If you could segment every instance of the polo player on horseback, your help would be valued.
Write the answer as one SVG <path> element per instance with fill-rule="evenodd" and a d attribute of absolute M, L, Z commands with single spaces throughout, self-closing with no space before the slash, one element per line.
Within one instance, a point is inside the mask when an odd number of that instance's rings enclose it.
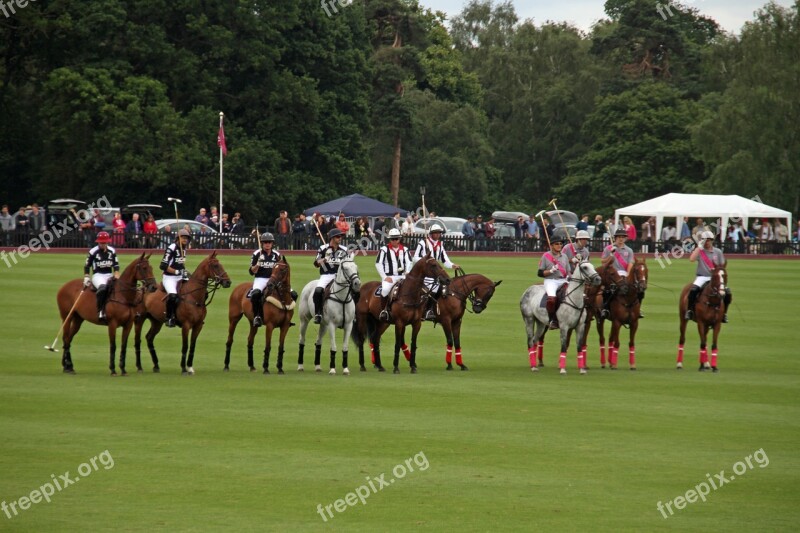
<path fill-rule="evenodd" d="M 176 312 L 179 300 L 178 289 L 178 282 L 182 280 L 187 281 L 190 277 L 190 273 L 185 269 L 186 250 L 191 238 L 189 231 L 185 229 L 182 229 L 177 232 L 176 241 L 170 244 L 166 249 L 159 268 L 163 271 L 162 280 L 163 287 L 167 293 L 166 308 L 167 319 L 165 323 L 166 327 L 174 327 L 176 324 Z"/>
<path fill-rule="evenodd" d="M 393 287 L 405 277 L 407 272 L 411 269 L 412 262 L 409 250 L 402 245 L 401 238 L 401 233 L 399 229 L 393 228 L 388 231 L 388 243 L 380 248 L 376 261 L 376 268 L 381 278 L 381 299 L 380 304 L 382 309 L 379 316 L 381 320 L 389 322 L 390 318 L 388 302 Z"/>
<path fill-rule="evenodd" d="M 588 245 L 589 235 L 587 231 L 583 230 L 579 230 L 576 234 L 575 241 L 563 247 L 562 252 L 569 260 L 570 269 L 570 273 L 573 273 L 578 263 L 589 260 L 590 252 Z"/>
<path fill-rule="evenodd" d="M 428 237 L 422 239 L 418 242 L 413 259 L 414 264 L 429 253 L 435 259 L 445 267 L 456 270 L 461 268 L 449 259 L 441 239 L 444 229 L 440 224 L 435 223 L 430 227 Z M 441 295 L 443 291 L 443 287 L 435 279 L 426 277 L 424 283 L 428 290 L 429 301 L 423 320 L 435 320 L 435 313 L 433 307 L 436 301 Z"/>
<path fill-rule="evenodd" d="M 550 241 L 551 247 L 550 251 L 544 253 L 539 261 L 537 276 L 544 278 L 544 287 L 547 295 L 546 308 L 549 318 L 549 329 L 559 329 L 558 319 L 556 315 L 557 307 L 557 292 L 560 287 L 567 283 L 569 274 L 571 269 L 568 257 L 562 253 L 563 244 L 567 240 L 566 236 L 554 234 Z"/>
<path fill-rule="evenodd" d="M 627 279 L 633 268 L 635 261 L 634 253 L 632 249 L 625 244 L 628 237 L 627 232 L 622 228 L 618 228 L 614 234 L 614 243 L 605 248 L 601 257 L 604 266 L 611 265 L 623 279 Z M 604 287 L 603 292 L 603 308 L 601 312 L 601 317 L 606 319 L 610 318 L 609 306 L 613 293 L 610 287 Z M 640 291 L 638 298 L 641 304 L 644 297 L 644 293 Z M 640 310 L 639 318 L 645 318 Z"/>
<path fill-rule="evenodd" d="M 253 327 L 260 327 L 263 323 L 263 302 L 262 297 L 270 277 L 277 262 L 280 261 L 281 255 L 278 251 L 273 249 L 275 239 L 272 233 L 266 232 L 260 235 L 260 241 L 261 249 L 256 251 L 252 254 L 249 273 L 254 276 L 254 280 L 250 297 L 254 315 L 253 322 Z"/>
<path fill-rule="evenodd" d="M 714 246 L 714 234 L 710 231 L 705 231 L 700 234 L 700 240 L 699 244 L 692 252 L 690 256 L 690 261 L 697 262 L 696 278 L 688 294 L 688 304 L 684 319 L 689 320 L 694 320 L 694 312 L 697 296 L 700 292 L 705 284 L 711 280 L 713 270 L 717 267 L 725 265 L 726 262 L 722 250 Z M 732 295 L 730 289 L 726 286 L 724 300 L 726 312 L 732 300 Z M 722 323 L 728 323 L 727 312 L 723 314 Z"/>
<path fill-rule="evenodd" d="M 108 295 L 107 284 L 111 278 L 118 279 L 120 275 L 120 269 L 115 248 L 108 245 L 111 241 L 110 235 L 104 231 L 97 233 L 96 241 L 97 245 L 91 248 L 86 258 L 84 268 L 84 289 L 94 285 L 96 293 L 98 317 L 101 321 L 105 320 L 105 313 L 104 308 Z M 90 279 L 90 268 L 94 272 Z"/>
<path fill-rule="evenodd" d="M 325 289 L 334 279 L 341 263 L 348 257 L 348 253 L 346 249 L 341 246 L 342 237 L 344 236 L 344 232 L 337 228 L 333 228 L 328 232 L 329 243 L 320 246 L 316 257 L 313 264 L 319 268 L 320 272 L 320 276 L 313 294 L 313 301 L 315 310 L 314 321 L 315 324 L 320 324 L 322 320 L 322 313 Z M 354 300 L 358 294 L 353 293 Z"/>

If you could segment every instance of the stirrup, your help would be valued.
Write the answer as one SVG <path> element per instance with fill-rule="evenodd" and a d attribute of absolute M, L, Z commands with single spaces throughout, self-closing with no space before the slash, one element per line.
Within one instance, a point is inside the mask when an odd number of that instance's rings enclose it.
<path fill-rule="evenodd" d="M 176 325 L 176 320 L 174 317 L 170 317 L 166 320 L 165 325 L 170 328 L 177 326 Z"/>
<path fill-rule="evenodd" d="M 554 330 L 560 329 L 560 327 L 557 321 L 558 320 L 551 320 L 548 325 L 549 329 Z"/>
<path fill-rule="evenodd" d="M 608 309 L 604 308 L 603 308 L 600 313 L 600 317 L 604 319 L 610 319 L 610 313 Z"/>
<path fill-rule="evenodd" d="M 313 320 L 315 324 L 320 324 L 322 320 L 322 318 L 321 314 L 315 314 L 314 318 Z"/>
<path fill-rule="evenodd" d="M 694 312 L 691 310 L 687 310 L 685 313 L 684 318 L 687 320 L 693 320 L 694 318 Z"/>
<path fill-rule="evenodd" d="M 263 325 L 263 321 L 261 317 L 259 316 L 254 316 L 253 321 L 253 326 L 255 327 L 259 327 Z"/>
<path fill-rule="evenodd" d="M 432 309 L 428 309 L 425 314 L 423 320 L 428 321 L 435 321 L 436 316 L 434 310 Z"/>
<path fill-rule="evenodd" d="M 727 313 L 725 313 L 722 318 L 721 321 L 723 323 L 728 323 L 728 320 Z"/>
<path fill-rule="evenodd" d="M 386 322 L 389 322 L 390 318 L 389 313 L 387 309 L 383 309 L 379 314 L 379 319 Z"/>

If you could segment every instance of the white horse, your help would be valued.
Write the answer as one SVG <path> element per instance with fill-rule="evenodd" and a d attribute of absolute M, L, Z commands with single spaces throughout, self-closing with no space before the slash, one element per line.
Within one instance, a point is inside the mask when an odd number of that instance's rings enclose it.
<path fill-rule="evenodd" d="M 586 374 L 585 361 L 580 344 L 585 329 L 584 300 L 584 284 L 588 282 L 595 286 L 600 285 L 601 279 L 592 264 L 587 261 L 582 261 L 577 266 L 567 285 L 565 299 L 560 305 L 556 314 L 559 324 L 561 343 L 561 350 L 559 364 L 561 374 L 566 374 L 566 360 L 570 337 L 572 330 L 576 330 L 578 342 L 578 365 L 581 374 Z M 547 296 L 543 285 L 537 284 L 528 288 L 522 296 L 520 302 L 520 308 L 526 328 L 531 371 L 537 372 L 536 356 L 539 342 L 549 324 L 548 314 L 542 302 Z"/>
<path fill-rule="evenodd" d="M 324 301 L 322 319 L 315 345 L 315 371 L 320 372 L 321 342 L 326 328 L 330 338 L 330 367 L 329 374 L 335 375 L 336 336 L 335 330 L 341 327 L 344 331 L 342 344 L 343 370 L 343 375 L 349 375 L 348 362 L 349 341 L 354 323 L 355 311 L 355 303 L 353 299 L 353 294 L 360 294 L 361 283 L 357 265 L 351 256 L 342 261 L 332 284 L 329 297 Z M 312 280 L 303 289 L 298 304 L 300 321 L 298 371 L 304 371 L 303 362 L 306 329 L 313 318 L 314 311 L 313 295 L 317 280 Z"/>

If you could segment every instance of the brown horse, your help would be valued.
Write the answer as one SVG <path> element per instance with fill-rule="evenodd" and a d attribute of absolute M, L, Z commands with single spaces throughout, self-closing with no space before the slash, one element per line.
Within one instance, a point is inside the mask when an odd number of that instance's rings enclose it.
<path fill-rule="evenodd" d="M 150 256 L 141 253 L 122 273 L 118 279 L 109 283 L 107 301 L 105 307 L 106 318 L 104 324 L 99 320 L 95 298 L 84 297 L 86 293 L 93 294 L 94 290 L 84 289 L 82 279 L 74 279 L 63 285 L 57 295 L 57 301 L 62 321 L 66 319 L 76 299 L 81 298 L 64 326 L 62 366 L 65 373 L 75 373 L 71 355 L 71 343 L 84 321 L 100 325 L 107 325 L 110 345 L 109 352 L 109 367 L 112 376 L 116 375 L 115 362 L 116 340 L 116 329 L 122 326 L 122 331 L 119 364 L 121 374 L 126 376 L 125 362 L 128 337 L 135 318 L 135 309 L 141 302 L 142 292 L 137 290 L 137 282 L 143 282 L 147 291 L 152 292 L 156 290 L 156 284 L 149 261 Z"/>
<path fill-rule="evenodd" d="M 711 281 L 706 284 L 697 296 L 694 313 L 700 337 L 700 372 L 710 368 L 713 372 L 718 372 L 717 363 L 718 352 L 717 343 L 722 323 L 722 319 L 726 312 L 725 300 L 727 281 L 726 263 L 714 269 L 711 276 Z M 688 304 L 688 293 L 693 284 L 688 284 L 682 290 L 679 302 L 680 328 L 680 335 L 677 360 L 677 368 L 682 370 L 686 326 L 687 320 L 685 316 Z M 707 349 L 707 336 L 708 330 L 713 328 L 712 350 L 710 364 Z"/>
<path fill-rule="evenodd" d="M 213 295 L 220 286 L 227 288 L 231 286 L 231 281 L 218 259 L 215 251 L 201 262 L 188 281 L 182 283 L 179 287 L 179 301 L 176 311 L 176 317 L 182 331 L 182 354 L 181 361 L 182 375 L 194 375 L 193 361 L 197 337 L 202 329 L 208 306 L 213 299 Z M 144 312 L 136 322 L 135 341 L 137 365 L 140 369 L 140 347 L 141 329 L 145 319 L 150 319 L 151 326 L 146 335 L 147 344 L 154 364 L 154 373 L 159 371 L 158 359 L 154 344 L 154 339 L 161 329 L 166 319 L 166 294 L 162 288 L 157 292 L 146 295 L 144 299 Z M 189 347 L 189 334 L 191 330 L 191 344 Z M 187 361 L 187 347 L 189 352 Z"/>
<path fill-rule="evenodd" d="M 424 282 L 424 278 L 433 278 L 443 285 L 449 285 L 450 279 L 439 262 L 428 254 L 417 262 L 396 290 L 396 296 L 390 305 L 391 323 L 383 321 L 378 318 L 382 308 L 380 294 L 376 295 L 381 286 L 381 282 L 369 282 L 362 285 L 359 302 L 356 307 L 356 324 L 352 336 L 359 349 L 359 361 L 361 371 L 366 371 L 364 356 L 364 342 L 368 337 L 372 353 L 374 366 L 381 372 L 386 371 L 381 363 L 380 348 L 380 337 L 392 323 L 395 327 L 394 373 L 399 373 L 399 353 L 401 348 L 410 364 L 411 373 L 417 373 L 416 359 L 417 339 L 428 298 Z M 410 351 L 404 340 L 405 327 L 410 324 L 412 328 L 411 346 Z"/>
<path fill-rule="evenodd" d="M 479 314 L 486 308 L 494 293 L 495 289 L 502 281 L 494 282 L 480 274 L 470 274 L 464 275 L 460 270 L 461 274 L 452 279 L 447 291 L 439 298 L 436 307 L 436 319 L 442 326 L 447 341 L 445 360 L 447 365 L 446 370 L 453 370 L 452 359 L 454 348 L 456 364 L 464 371 L 468 371 L 468 367 L 463 364 L 460 340 L 462 320 L 467 308 L 467 301 L 471 302 L 473 312 Z"/>
<path fill-rule="evenodd" d="M 263 322 L 266 332 L 266 342 L 264 351 L 263 374 L 270 374 L 268 369 L 273 329 L 280 328 L 280 334 L 277 367 L 279 374 L 284 374 L 283 367 L 283 362 L 285 339 L 290 327 L 295 307 L 291 294 L 290 266 L 283 255 L 280 261 L 276 264 L 265 288 L 263 303 Z M 247 345 L 248 363 L 251 372 L 255 371 L 253 352 L 253 346 L 254 338 L 258 328 L 252 325 L 254 316 L 251 300 L 246 296 L 253 283 L 247 283 L 239 284 L 232 293 L 229 302 L 229 327 L 224 364 L 224 371 L 229 371 L 230 355 L 234 333 L 238 323 L 245 315 L 250 325 Z"/>
<path fill-rule="evenodd" d="M 608 343 L 608 363 L 611 370 L 617 370 L 618 354 L 620 343 L 620 330 L 623 325 L 627 325 L 630 331 L 629 346 L 629 360 L 630 370 L 636 370 L 635 357 L 635 337 L 638 327 L 640 305 L 639 294 L 647 290 L 648 270 L 645 258 L 636 258 L 632 269 L 626 278 L 622 278 L 610 265 L 605 268 L 611 286 L 617 287 L 609 303 L 610 318 L 612 325 Z M 601 349 L 601 367 L 605 368 L 603 359 L 605 339 L 604 332 L 604 319 L 600 313 L 596 317 Z"/>

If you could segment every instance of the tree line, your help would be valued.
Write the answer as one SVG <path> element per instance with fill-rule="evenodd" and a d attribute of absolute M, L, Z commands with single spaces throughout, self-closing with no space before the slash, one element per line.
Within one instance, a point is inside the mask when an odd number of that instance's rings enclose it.
<path fill-rule="evenodd" d="M 419 187 L 426 187 L 426 206 L 441 214 L 462 215 L 499 209 L 534 212 L 555 195 L 564 210 L 603 212 L 668 192 L 696 192 L 758 196 L 765 202 L 797 213 L 800 209 L 800 92 L 796 90 L 800 48 L 800 0 L 788 9 L 769 2 L 734 36 L 694 8 L 674 4 L 667 17 L 654 0 L 607 0 L 606 15 L 588 34 L 566 23 L 520 21 L 510 1 L 470 0 L 451 21 L 424 6 L 424 0 L 365 0 L 325 11 L 316 0 L 221 0 L 213 2 L 164 2 L 160 0 L 41 0 L 0 21 L 0 102 L 6 141 L 0 145 L 0 201 L 15 206 L 61 197 L 110 198 L 117 204 L 161 201 L 179 195 L 189 209 L 214 203 L 218 191 L 217 130 L 219 110 L 226 115 L 225 203 L 250 221 L 271 219 L 281 208 L 292 212 L 356 191 L 411 209 L 419 205 Z"/>

